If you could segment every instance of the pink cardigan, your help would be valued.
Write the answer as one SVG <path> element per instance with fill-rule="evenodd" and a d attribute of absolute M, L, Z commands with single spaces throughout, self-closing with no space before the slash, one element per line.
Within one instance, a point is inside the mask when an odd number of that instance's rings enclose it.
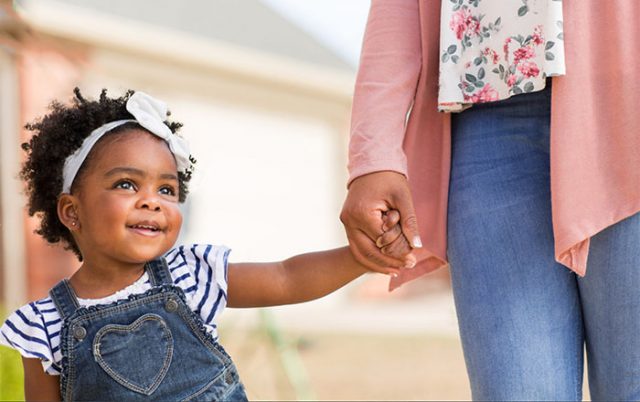
<path fill-rule="evenodd" d="M 553 78 L 551 125 L 551 191 L 556 260 L 583 276 L 586 272 L 590 238 L 605 228 L 640 211 L 640 109 L 640 40 L 640 0 L 619 0 L 605 4 L 597 0 L 564 0 L 564 30 L 567 76 Z M 446 249 L 447 200 L 450 164 L 450 116 L 437 112 L 437 94 L 441 0 L 373 0 L 366 30 L 353 103 L 349 157 L 350 181 L 359 176 L 376 171 L 391 170 L 405 174 L 409 179 L 424 246 L 418 254 L 420 262 L 413 270 L 403 270 L 400 276 L 391 280 L 390 289 L 447 264 Z M 405 127 L 406 114 L 411 108 L 411 112 Z"/>

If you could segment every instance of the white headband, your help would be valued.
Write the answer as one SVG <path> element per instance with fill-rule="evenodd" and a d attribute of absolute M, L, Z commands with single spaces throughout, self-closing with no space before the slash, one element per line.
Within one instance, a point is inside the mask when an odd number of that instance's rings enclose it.
<path fill-rule="evenodd" d="M 66 158 L 63 169 L 63 184 L 62 193 L 70 193 L 71 186 L 82 164 L 98 140 L 115 128 L 129 122 L 136 122 L 150 132 L 166 141 L 175 158 L 178 172 L 188 171 L 191 165 L 189 158 L 190 153 L 187 141 L 171 132 L 170 128 L 163 122 L 167 117 L 167 105 L 163 102 L 156 99 L 142 92 L 135 92 L 128 100 L 126 104 L 126 110 L 136 118 L 134 119 L 119 120 L 107 123 L 92 131 L 90 135 L 85 139 L 79 149 Z"/>

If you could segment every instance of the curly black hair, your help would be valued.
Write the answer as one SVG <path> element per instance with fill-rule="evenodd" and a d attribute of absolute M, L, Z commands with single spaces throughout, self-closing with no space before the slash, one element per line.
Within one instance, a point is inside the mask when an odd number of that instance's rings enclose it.
<path fill-rule="evenodd" d="M 71 250 L 82 260 L 82 255 L 70 232 L 60 221 L 57 214 L 57 200 L 62 191 L 63 182 L 62 173 L 65 159 L 77 150 L 93 130 L 109 122 L 124 119 L 134 119 L 126 109 L 126 102 L 135 91 L 129 89 L 123 96 L 116 98 L 108 98 L 106 89 L 102 90 L 98 100 L 84 99 L 77 86 L 74 90 L 75 96 L 69 106 L 56 101 L 52 102 L 49 107 L 49 113 L 32 123 L 27 124 L 25 128 L 35 133 L 30 140 L 22 144 L 22 149 L 28 154 L 20 172 L 20 178 L 25 181 L 28 200 L 28 211 L 30 216 L 36 215 L 40 220 L 40 227 L 34 231 L 50 243 L 62 242 L 65 248 Z M 178 172 L 179 186 L 179 201 L 184 202 L 188 193 L 188 186 L 196 159 L 190 157 L 191 167 L 184 172 Z M 174 135 L 182 127 L 181 123 L 164 121 Z M 133 127 L 142 128 L 132 121 L 116 128 L 111 133 L 122 131 Z M 77 176 L 79 177 L 88 161 L 84 162 Z"/>

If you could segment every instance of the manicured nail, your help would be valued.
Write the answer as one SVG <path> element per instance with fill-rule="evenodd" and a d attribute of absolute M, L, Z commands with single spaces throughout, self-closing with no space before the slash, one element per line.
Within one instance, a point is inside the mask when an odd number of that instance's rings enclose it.
<path fill-rule="evenodd" d="M 420 248 L 422 247 L 422 243 L 420 237 L 416 235 L 417 236 L 414 236 L 412 240 L 412 244 L 413 248 Z"/>
<path fill-rule="evenodd" d="M 415 267 L 416 263 L 416 261 L 410 260 L 405 263 L 404 267 L 408 269 L 413 269 Z"/>

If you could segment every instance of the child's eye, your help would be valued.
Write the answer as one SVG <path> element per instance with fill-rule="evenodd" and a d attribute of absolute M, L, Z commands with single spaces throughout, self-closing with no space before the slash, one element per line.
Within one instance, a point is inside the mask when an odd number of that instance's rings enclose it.
<path fill-rule="evenodd" d="M 135 189 L 134 185 L 132 182 L 125 180 L 124 181 L 120 181 L 115 184 L 114 187 L 115 188 L 119 189 L 130 190 Z"/>
<path fill-rule="evenodd" d="M 159 193 L 163 195 L 174 196 L 176 195 L 176 192 L 173 187 L 167 186 L 160 188 Z"/>

